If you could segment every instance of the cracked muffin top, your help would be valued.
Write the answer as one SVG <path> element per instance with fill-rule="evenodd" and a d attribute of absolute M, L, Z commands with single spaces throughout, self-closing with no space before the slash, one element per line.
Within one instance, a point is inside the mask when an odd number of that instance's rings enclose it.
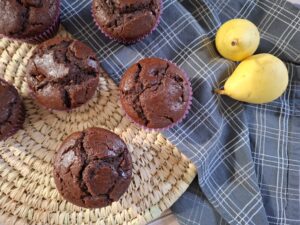
<path fill-rule="evenodd" d="M 71 134 L 62 144 L 55 158 L 54 167 L 54 178 L 56 186 L 61 195 L 68 201 L 78 206 L 89 208 L 98 208 L 110 205 L 113 201 L 117 201 L 125 192 L 130 184 L 132 173 L 132 163 L 130 154 L 125 143 L 115 134 L 107 130 L 100 128 L 90 128 L 84 131 Z"/>
<path fill-rule="evenodd" d="M 93 0 L 93 15 L 96 22 L 100 26 L 101 30 L 109 36 L 122 42 L 133 42 L 138 40 L 142 38 L 151 32 L 156 25 L 157 25 L 161 10 L 161 4 L 160 0 Z"/>
<path fill-rule="evenodd" d="M 80 41 L 61 38 L 55 38 L 40 45 L 36 48 L 28 64 L 27 71 L 27 78 L 29 87 L 32 91 L 33 95 L 40 104 L 49 109 L 62 110 L 68 110 L 79 106 L 85 103 L 92 98 L 97 88 L 99 81 L 99 66 L 94 51 Z"/>
<path fill-rule="evenodd" d="M 145 127 L 155 129 L 161 129 L 166 128 L 180 121 L 185 115 L 189 107 L 191 88 L 184 72 L 175 65 L 165 60 L 157 58 L 146 58 L 131 66 L 124 74 L 120 84 L 121 103 L 124 110 L 129 117 L 135 122 Z"/>
<path fill-rule="evenodd" d="M 40 34 L 48 29 L 55 21 L 58 15 L 59 11 L 59 5 L 58 0 L 0 0 L 0 33 L 9 37 L 20 38 L 25 38 L 34 36 Z"/>
<path fill-rule="evenodd" d="M 22 127 L 25 117 L 25 109 L 24 109 L 22 101 L 16 89 L 5 81 L 1 79 L 0 80 L 0 134 L 0 141 L 4 140 L 9 137 L 15 133 Z"/>

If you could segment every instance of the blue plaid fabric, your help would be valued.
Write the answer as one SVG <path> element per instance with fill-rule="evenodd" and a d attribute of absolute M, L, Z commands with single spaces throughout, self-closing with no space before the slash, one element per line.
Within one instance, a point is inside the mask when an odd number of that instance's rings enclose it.
<path fill-rule="evenodd" d="M 169 59 L 186 71 L 190 78 L 194 91 L 193 104 L 189 116 L 179 125 L 165 132 L 165 136 L 188 156 L 198 168 L 198 178 L 183 197 L 172 207 L 181 224 L 195 225 L 234 224 L 257 225 L 274 224 L 300 224 L 300 12 L 295 6 L 282 0 L 173 0 L 163 1 L 164 9 L 160 25 L 150 36 L 137 44 L 125 46 L 108 39 L 98 31 L 90 15 L 91 0 L 62 0 L 62 21 L 65 28 L 77 38 L 89 43 L 98 53 L 102 65 L 113 79 L 118 83 L 123 73 L 128 67 L 142 58 L 154 56 Z M 289 71 L 290 81 L 287 91 L 281 98 L 269 104 L 257 105 L 245 104 L 228 98 L 215 95 L 212 90 L 221 86 L 238 64 L 231 61 L 221 58 L 214 47 L 214 39 L 217 28 L 224 22 L 232 18 L 247 18 L 257 25 L 261 33 L 261 42 L 258 52 L 270 52 L 285 61 Z"/>

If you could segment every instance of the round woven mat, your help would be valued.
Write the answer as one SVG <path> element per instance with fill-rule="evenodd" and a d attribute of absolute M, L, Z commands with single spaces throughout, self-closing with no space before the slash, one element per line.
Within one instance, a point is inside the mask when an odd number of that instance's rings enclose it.
<path fill-rule="evenodd" d="M 159 133 L 151 132 L 146 132 L 129 122 L 120 109 L 118 89 L 112 80 L 102 71 L 98 90 L 93 99 L 83 106 L 71 112 L 50 112 L 38 106 L 29 96 L 28 86 L 25 81 L 25 68 L 35 46 L 6 39 L 0 39 L 0 74 L 8 81 L 14 84 L 21 94 L 24 100 L 27 114 L 24 129 L 6 141 L 0 143 L 0 224 L 101 224 L 105 225 L 114 224 L 144 224 L 160 216 L 161 213 L 172 205 L 186 189 L 195 176 L 196 170 L 193 164 Z M 133 180 L 128 190 L 119 201 L 106 208 L 90 210 L 78 207 L 63 200 L 56 190 L 52 174 L 52 159 L 62 140 L 73 132 L 93 126 L 103 127 L 115 132 L 126 142 L 131 153 L 133 161 Z M 60 35 L 68 35 L 65 31 L 60 31 Z"/>

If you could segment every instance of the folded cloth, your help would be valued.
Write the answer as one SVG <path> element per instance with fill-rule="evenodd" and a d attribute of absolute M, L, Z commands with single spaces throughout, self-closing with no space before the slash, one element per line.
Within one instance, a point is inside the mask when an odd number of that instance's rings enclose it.
<path fill-rule="evenodd" d="M 187 193 L 174 205 L 173 210 L 177 214 L 181 224 L 199 224 L 203 225 L 228 224 L 262 225 L 267 224 L 300 224 L 300 55 L 300 11 L 291 4 L 284 1 L 259 0 L 167 0 L 163 2 L 164 10 L 159 27 L 150 36 L 134 45 L 125 46 L 108 39 L 98 31 L 92 20 L 90 13 L 91 0 L 62 0 L 62 20 L 65 27 L 77 38 L 88 42 L 99 54 L 102 65 L 114 80 L 118 83 L 125 69 L 143 57 L 155 56 L 171 60 L 185 70 L 190 77 L 194 92 L 193 104 L 189 116 L 179 125 L 163 133 L 169 140 L 180 148 L 185 155 L 189 157 L 198 168 L 198 178 Z M 230 18 L 247 18 L 257 25 L 261 33 L 261 42 L 257 52 L 270 52 L 285 61 L 289 71 L 290 81 L 288 88 L 282 97 L 269 104 L 257 105 L 245 104 L 228 98 L 215 95 L 212 90 L 221 86 L 238 64 L 220 57 L 214 46 L 215 33 L 221 24 Z"/>

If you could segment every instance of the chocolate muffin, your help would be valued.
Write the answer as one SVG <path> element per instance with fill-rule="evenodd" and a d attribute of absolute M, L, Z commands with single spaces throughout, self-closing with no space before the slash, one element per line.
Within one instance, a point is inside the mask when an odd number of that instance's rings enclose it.
<path fill-rule="evenodd" d="M 92 8 L 93 16 L 95 21 L 98 25 L 101 30 L 108 36 L 119 41 L 126 43 L 134 42 L 144 37 L 149 34 L 154 30 L 158 23 L 161 11 L 161 0 L 93 0 L 93 4 Z"/>
<path fill-rule="evenodd" d="M 59 37 L 43 43 L 36 48 L 28 64 L 27 73 L 27 78 L 29 86 L 32 91 L 33 95 L 39 103 L 49 109 L 62 110 L 68 110 L 79 106 L 87 102 L 94 94 L 97 88 L 99 81 L 99 66 L 97 62 L 96 55 L 92 49 L 79 41 L 75 40 L 60 38 Z"/>
<path fill-rule="evenodd" d="M 131 158 L 126 145 L 117 135 L 107 130 L 100 128 L 90 128 L 84 131 L 71 134 L 62 144 L 55 158 L 54 169 L 54 178 L 56 186 L 61 195 L 68 201 L 78 206 L 89 208 L 98 208 L 110 205 L 113 201 L 117 201 L 129 187 L 131 181 L 132 171 L 132 165 Z"/>
<path fill-rule="evenodd" d="M 142 126 L 152 129 L 164 129 L 174 125 L 182 120 L 186 115 L 191 103 L 191 89 L 190 84 L 184 72 L 175 65 L 168 61 L 157 58 L 148 58 L 140 61 L 129 68 L 125 73 L 121 81 L 120 86 L 121 103 L 123 108 L 126 113 L 133 121 Z"/>
<path fill-rule="evenodd" d="M 24 122 L 25 118 L 25 110 L 21 99 L 19 95 L 17 90 L 13 86 L 9 84 L 5 81 L 1 79 L 0 80 L 0 135 L 0 139 L 1 141 L 6 139 L 16 133 L 22 126 Z"/>
<path fill-rule="evenodd" d="M 0 34 L 11 38 L 22 39 L 29 42 L 34 42 L 39 40 L 44 41 L 38 36 L 42 36 L 45 38 L 49 38 L 55 34 L 59 26 L 59 18 L 60 8 L 58 0 L 0 0 Z"/>

